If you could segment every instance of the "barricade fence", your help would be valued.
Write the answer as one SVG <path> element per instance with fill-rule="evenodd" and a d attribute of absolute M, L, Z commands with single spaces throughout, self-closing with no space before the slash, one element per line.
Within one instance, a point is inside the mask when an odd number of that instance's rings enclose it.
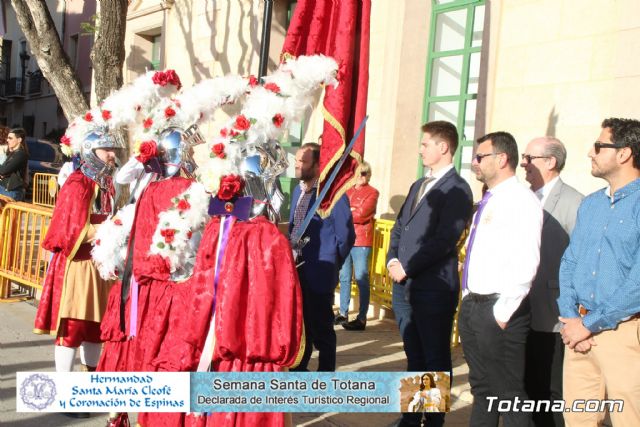
<path fill-rule="evenodd" d="M 59 189 L 57 181 L 57 174 L 35 173 L 33 177 L 33 183 L 32 202 L 34 205 L 38 205 L 50 207 L 54 207 Z"/>
<path fill-rule="evenodd" d="M 20 296 L 34 297 L 37 290 L 42 288 L 50 257 L 50 253 L 40 247 L 41 242 L 45 235 L 51 218 L 52 208 L 19 202 L 13 202 L 5 205 L 0 218 L 0 298 L 8 299 Z M 10 282 L 14 282 L 17 286 L 12 287 Z"/>

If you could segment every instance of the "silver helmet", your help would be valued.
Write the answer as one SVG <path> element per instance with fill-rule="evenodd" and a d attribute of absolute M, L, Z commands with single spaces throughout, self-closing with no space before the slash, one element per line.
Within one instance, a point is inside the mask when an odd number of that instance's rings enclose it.
<path fill-rule="evenodd" d="M 100 187 L 104 189 L 108 187 L 108 180 L 114 173 L 116 168 L 106 163 L 99 158 L 95 152 L 96 149 L 104 148 L 105 149 L 120 149 L 126 147 L 121 137 L 115 134 L 110 133 L 106 127 L 95 127 L 84 136 L 81 146 L 80 153 L 81 163 L 80 168 L 83 174 L 97 183 Z"/>
<path fill-rule="evenodd" d="M 244 193 L 254 199 L 251 214 L 252 218 L 262 215 L 267 216 L 272 222 L 280 222 L 280 210 L 284 201 L 284 197 L 279 184 L 278 176 L 286 171 L 288 166 L 287 155 L 277 140 L 269 140 L 265 143 L 254 146 L 255 154 L 246 154 L 246 146 L 241 149 L 239 170 L 245 181 Z"/>
<path fill-rule="evenodd" d="M 182 169 L 188 175 L 192 176 L 197 166 L 193 156 L 193 146 L 199 144 L 203 139 L 195 124 L 185 130 L 177 126 L 170 126 L 161 131 L 158 137 L 158 158 L 161 169 L 160 175 L 165 178 L 171 177 L 177 174 Z"/>

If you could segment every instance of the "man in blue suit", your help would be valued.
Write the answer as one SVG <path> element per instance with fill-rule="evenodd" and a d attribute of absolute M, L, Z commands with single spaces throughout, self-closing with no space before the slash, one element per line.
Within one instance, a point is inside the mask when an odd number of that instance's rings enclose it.
<path fill-rule="evenodd" d="M 424 135 L 419 149 L 424 166 L 429 168 L 429 175 L 416 181 L 411 187 L 391 232 L 391 240 L 387 258 L 387 267 L 393 282 L 392 305 L 403 341 L 408 371 L 452 371 L 450 340 L 454 316 L 458 301 L 459 286 L 457 243 L 471 216 L 473 199 L 469 184 L 455 171 L 452 161 L 458 145 L 458 134 L 455 125 L 444 121 L 433 121 L 422 126 Z M 420 426 L 421 414 L 405 413 L 398 426 Z M 444 424 L 444 414 L 427 414 L 427 426 L 439 426 Z"/>
<path fill-rule="evenodd" d="M 304 355 L 296 371 L 307 371 L 308 364 L 312 351 L 312 345 L 318 349 L 319 353 L 318 371 L 336 371 L 336 336 L 334 328 L 334 314 L 333 310 L 334 292 L 338 282 L 338 274 L 355 241 L 355 232 L 348 200 L 344 194 L 334 206 L 330 215 L 323 219 L 316 213 L 303 235 L 310 239 L 298 254 L 298 260 L 303 263 L 298 269 L 303 295 L 303 310 L 306 338 Z M 291 236 L 297 231 L 316 199 L 319 174 L 320 145 L 313 143 L 307 143 L 302 145 L 296 154 L 295 174 L 301 183 L 294 190 L 292 195 L 289 230 Z"/>

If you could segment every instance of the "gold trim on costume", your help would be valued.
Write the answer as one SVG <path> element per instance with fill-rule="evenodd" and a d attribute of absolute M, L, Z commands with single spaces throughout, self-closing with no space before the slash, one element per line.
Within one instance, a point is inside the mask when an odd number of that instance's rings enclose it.
<path fill-rule="evenodd" d="M 300 346 L 294 362 L 290 367 L 289 365 L 289 369 L 293 369 L 299 366 L 300 363 L 304 355 L 305 350 L 306 346 L 306 336 L 305 331 L 304 320 L 302 324 L 301 339 Z"/>

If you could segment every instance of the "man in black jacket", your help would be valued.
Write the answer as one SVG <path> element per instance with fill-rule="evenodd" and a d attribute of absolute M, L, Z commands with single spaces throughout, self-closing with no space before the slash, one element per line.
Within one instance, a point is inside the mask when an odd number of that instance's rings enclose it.
<path fill-rule="evenodd" d="M 424 135 L 419 149 L 424 166 L 430 169 L 427 176 L 416 181 L 411 187 L 392 230 L 390 247 L 387 256 L 387 267 L 394 282 L 392 304 L 404 344 L 408 371 L 452 371 L 450 339 L 459 292 L 458 257 L 456 245 L 472 213 L 472 193 L 468 184 L 454 169 L 452 162 L 458 143 L 458 134 L 454 125 L 443 120 L 426 123 L 422 128 Z M 399 426 L 419 426 L 421 414 L 404 413 Z M 428 414 L 427 426 L 439 426 L 444 424 L 444 414 Z"/>
<path fill-rule="evenodd" d="M 21 128 L 14 128 L 9 133 L 7 137 L 7 153 L 6 160 L 0 166 L 0 194 L 11 198 L 17 201 L 24 200 L 26 188 L 28 160 L 28 149 L 26 143 L 26 132 Z"/>

